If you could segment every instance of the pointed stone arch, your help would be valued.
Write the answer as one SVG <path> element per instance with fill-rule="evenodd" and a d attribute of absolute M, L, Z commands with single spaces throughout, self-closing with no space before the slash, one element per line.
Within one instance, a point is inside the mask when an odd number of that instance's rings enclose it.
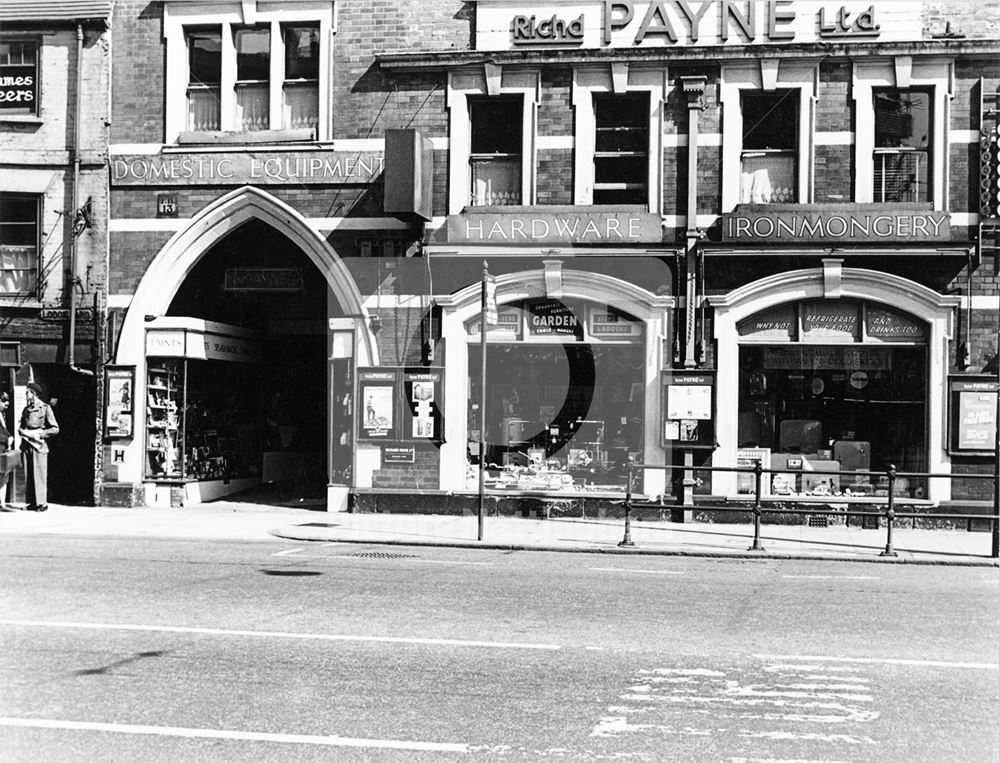
<path fill-rule="evenodd" d="M 123 325 L 116 359 L 118 363 L 139 364 L 143 353 L 143 329 L 146 315 L 164 315 L 178 289 L 200 260 L 217 242 L 250 220 L 259 220 L 273 227 L 299 247 L 326 280 L 346 316 L 360 318 L 359 363 L 373 362 L 375 357 L 374 341 L 367 329 L 366 310 L 352 275 L 331 246 L 310 226 L 302 215 L 289 205 L 257 187 L 245 186 L 228 193 L 202 209 L 185 228 L 177 232 L 162 248 L 147 268 L 131 300 Z"/>

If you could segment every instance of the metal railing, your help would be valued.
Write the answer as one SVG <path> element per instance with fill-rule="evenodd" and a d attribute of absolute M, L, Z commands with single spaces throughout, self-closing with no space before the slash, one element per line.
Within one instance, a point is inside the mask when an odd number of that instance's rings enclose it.
<path fill-rule="evenodd" d="M 845 495 L 818 496 L 826 503 L 849 504 L 873 507 L 854 511 L 814 508 L 795 508 L 767 507 L 766 513 L 780 515 L 804 515 L 848 518 L 854 516 L 884 518 L 886 527 L 886 542 L 881 557 L 897 557 L 893 542 L 894 522 L 898 519 L 963 519 L 969 521 L 977 520 L 990 522 L 993 534 L 997 534 L 1000 518 L 995 514 L 970 514 L 935 512 L 901 512 L 896 509 L 898 504 L 927 503 L 923 500 L 900 498 L 895 495 L 896 481 L 900 478 L 982 479 L 995 480 L 995 474 L 948 474 L 917 472 L 899 472 L 891 464 L 885 472 L 823 471 L 823 475 L 857 477 L 860 473 L 866 476 L 886 478 L 886 495 L 862 498 Z M 665 508 L 670 504 L 647 501 L 635 501 L 632 489 L 636 470 L 648 470 L 698 472 L 719 472 L 752 474 L 754 478 L 753 506 L 727 506 L 711 505 L 708 509 L 712 511 L 745 513 L 749 510 L 753 515 L 753 542 L 747 551 L 765 551 L 761 539 L 762 516 L 765 511 L 763 504 L 763 475 L 768 474 L 802 474 L 802 469 L 765 469 L 758 458 L 752 467 L 683 466 L 656 464 L 629 463 L 624 504 L 624 538 L 618 545 L 624 547 L 636 546 L 631 537 L 631 511 L 635 506 Z M 994 542 L 991 557 L 998 558 L 998 552 Z M 774 500 L 795 501 L 792 495 Z M 743 502 L 751 500 L 748 495 Z"/>

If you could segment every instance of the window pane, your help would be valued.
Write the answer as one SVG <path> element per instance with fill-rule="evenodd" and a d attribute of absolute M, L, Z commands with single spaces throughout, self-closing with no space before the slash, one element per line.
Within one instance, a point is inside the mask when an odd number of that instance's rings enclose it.
<path fill-rule="evenodd" d="M 922 202 L 928 200 L 928 156 L 926 152 L 906 150 L 894 151 L 878 151 L 874 157 L 874 175 L 873 180 L 874 198 L 875 202 Z"/>
<path fill-rule="evenodd" d="M 472 192 L 470 202 L 471 206 L 517 205 L 521 203 L 520 174 L 520 159 L 473 158 L 471 162 L 472 176 Z"/>
<path fill-rule="evenodd" d="M 0 102 L 0 109 L 6 115 L 29 115 L 37 113 L 37 102 L 40 91 L 36 62 L 36 43 L 31 41 L 9 41 L 0 44 L 0 80 L 7 83 L 3 93 L 4 97 Z"/>
<path fill-rule="evenodd" d="M 475 99 L 470 102 L 470 114 L 472 134 L 471 143 L 471 153 L 500 153 L 521 155 L 522 99 Z"/>
<path fill-rule="evenodd" d="M 644 96 L 594 96 L 595 123 L 598 128 L 609 127 L 647 127 L 649 122 L 648 99 Z"/>
<path fill-rule="evenodd" d="M 783 93 L 744 93 L 742 97 L 743 139 L 743 150 L 775 149 L 792 150 L 796 149 L 798 99 L 796 94 L 790 91 Z"/>
<path fill-rule="evenodd" d="M 313 128 L 318 124 L 318 85 L 314 83 L 289 83 L 284 86 L 284 129 Z"/>
<path fill-rule="evenodd" d="M 267 84 L 258 84 L 248 85 L 238 85 L 236 90 L 237 100 L 237 117 L 240 130 L 244 131 L 269 129 L 270 116 L 269 111 L 269 88 Z"/>
<path fill-rule="evenodd" d="M 319 28 L 315 26 L 284 27 L 285 71 L 285 79 L 319 79 L 319 57 L 320 45 Z"/>
<path fill-rule="evenodd" d="M 205 88 L 189 89 L 188 94 L 188 112 L 187 129 L 194 131 L 218 130 L 221 126 L 220 118 L 221 112 L 220 88 Z"/>
<path fill-rule="evenodd" d="M 265 81 L 269 80 L 270 64 L 270 50 L 269 31 L 265 29 L 241 29 L 236 31 L 235 38 L 237 57 L 237 81 Z"/>
<path fill-rule="evenodd" d="M 593 194 L 593 200 L 595 205 L 613 205 L 636 204 L 646 204 L 647 200 L 647 191 L 644 187 L 639 189 L 605 189 L 595 188 Z"/>
<path fill-rule="evenodd" d="M 793 154 L 782 152 L 766 152 L 762 153 L 744 152 L 742 159 L 742 167 L 740 203 L 761 203 L 794 202 L 796 198 L 795 158 Z"/>
<path fill-rule="evenodd" d="M 203 84 L 216 85 L 221 82 L 221 33 L 216 31 L 188 31 L 189 55 L 189 82 L 193 84 Z"/>
<path fill-rule="evenodd" d="M 37 280 L 38 201 L 36 197 L 11 194 L 0 194 L 0 293 L 10 294 L 19 293 L 29 293 L 35 290 Z"/>
<path fill-rule="evenodd" d="M 611 157 L 595 157 L 595 184 L 619 183 L 637 184 L 645 187 L 648 173 L 648 163 L 645 156 L 615 156 Z"/>
<path fill-rule="evenodd" d="M 907 147 L 925 149 L 929 146 L 930 128 L 930 95 L 926 92 L 913 92 L 894 90 L 877 90 L 874 94 L 875 128 L 875 147 Z"/>

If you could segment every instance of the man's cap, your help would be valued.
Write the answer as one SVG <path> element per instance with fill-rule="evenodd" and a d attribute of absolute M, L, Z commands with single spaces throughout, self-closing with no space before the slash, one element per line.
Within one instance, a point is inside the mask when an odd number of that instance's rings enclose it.
<path fill-rule="evenodd" d="M 27 384 L 27 388 L 33 391 L 37 396 L 41 396 L 42 391 L 41 385 L 36 382 L 32 381 Z"/>

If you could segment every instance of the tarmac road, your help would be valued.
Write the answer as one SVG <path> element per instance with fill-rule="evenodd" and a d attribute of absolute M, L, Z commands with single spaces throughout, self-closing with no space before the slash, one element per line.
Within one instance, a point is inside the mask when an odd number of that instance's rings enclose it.
<path fill-rule="evenodd" d="M 995 761 L 1000 750 L 1000 678 L 997 665 L 1000 574 L 996 568 L 837 564 L 807 560 L 708 559 L 327 544 L 24 535 L 0 538 L 0 640 L 0 749 L 7 760 L 404 760 L 501 759 L 628 760 Z"/>

